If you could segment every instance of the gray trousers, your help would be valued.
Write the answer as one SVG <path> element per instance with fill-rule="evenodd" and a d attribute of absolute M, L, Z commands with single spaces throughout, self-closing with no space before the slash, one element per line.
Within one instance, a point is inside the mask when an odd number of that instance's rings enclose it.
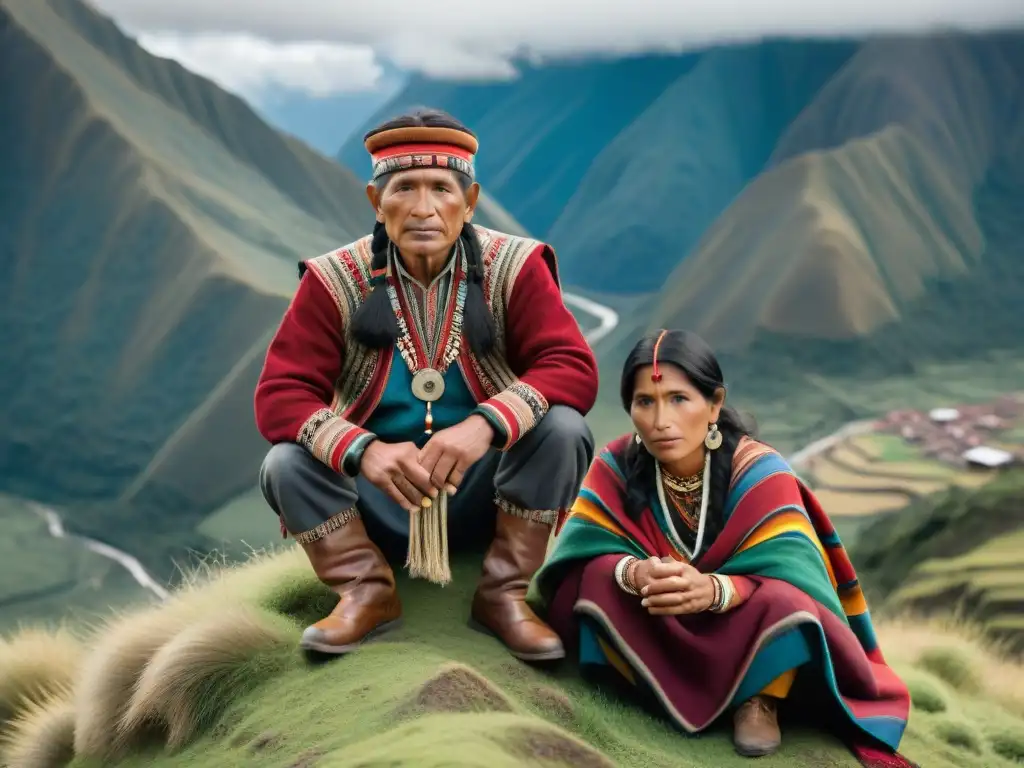
<path fill-rule="evenodd" d="M 494 536 L 495 510 L 552 522 L 557 511 L 571 507 L 594 456 L 594 438 L 582 415 L 570 407 L 554 405 L 532 430 L 505 453 L 492 449 L 469 470 L 457 494 L 449 499 L 449 546 L 452 552 L 483 550 Z M 260 469 L 260 488 L 268 504 L 279 516 L 285 528 L 300 541 L 312 541 L 343 525 L 356 511 L 360 515 L 369 535 L 391 563 L 404 563 L 408 546 L 409 513 L 363 477 L 349 478 L 333 471 L 297 443 L 279 443 L 270 449 Z"/>

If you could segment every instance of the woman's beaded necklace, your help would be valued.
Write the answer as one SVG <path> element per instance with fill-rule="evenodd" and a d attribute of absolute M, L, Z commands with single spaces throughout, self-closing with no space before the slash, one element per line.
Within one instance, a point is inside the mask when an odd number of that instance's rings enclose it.
<path fill-rule="evenodd" d="M 656 489 L 659 503 L 669 536 L 676 548 L 690 559 L 700 552 L 704 536 L 710 485 L 710 467 L 711 451 L 706 451 L 703 474 L 689 478 L 679 478 L 664 471 L 659 461 L 655 460 Z M 696 539 L 692 553 L 681 539 L 671 519 L 665 487 L 668 486 L 675 502 L 677 495 L 694 494 L 700 489 L 701 493 L 701 500 L 694 526 L 690 525 L 693 513 L 689 510 L 684 511 L 678 503 L 673 503 L 680 513 L 688 527 L 696 528 Z"/>
<path fill-rule="evenodd" d="M 699 524 L 699 514 L 703 484 L 703 477 L 699 473 L 685 478 L 681 478 L 662 468 L 666 496 L 678 512 L 683 522 L 692 532 L 696 532 Z"/>

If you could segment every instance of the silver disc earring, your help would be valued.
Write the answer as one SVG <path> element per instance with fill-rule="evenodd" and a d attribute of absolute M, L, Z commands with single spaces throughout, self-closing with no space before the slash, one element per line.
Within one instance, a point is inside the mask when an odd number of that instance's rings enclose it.
<path fill-rule="evenodd" d="M 706 436 L 704 442 L 707 449 L 712 451 L 716 450 L 721 446 L 723 438 L 721 433 L 716 423 L 712 423 Z"/>

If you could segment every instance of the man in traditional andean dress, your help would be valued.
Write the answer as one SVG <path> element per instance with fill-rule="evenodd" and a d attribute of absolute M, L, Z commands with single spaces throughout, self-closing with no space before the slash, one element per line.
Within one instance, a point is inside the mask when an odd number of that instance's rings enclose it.
<path fill-rule="evenodd" d="M 438 544 L 414 540 L 431 534 L 419 523 L 428 512 L 445 515 L 451 550 L 487 550 L 469 613 L 475 625 L 497 636 L 517 658 L 548 661 L 565 655 L 560 639 L 524 602 L 527 585 L 543 560 L 553 522 L 573 501 L 593 456 L 593 439 L 584 419 L 596 399 L 598 381 L 595 357 L 561 296 L 554 251 L 544 243 L 479 227 L 471 223 L 480 190 L 474 179 L 475 135 L 441 111 L 420 111 L 385 123 L 364 138 L 374 169 L 366 193 L 378 219 L 373 234 L 300 264 L 300 283 L 269 348 L 255 396 L 256 423 L 272 446 L 260 471 L 261 489 L 283 527 L 304 549 L 318 578 L 341 597 L 335 609 L 304 632 L 302 647 L 339 655 L 397 624 L 403 612 L 391 566 Z M 449 575 L 430 576 L 443 583 Z"/>

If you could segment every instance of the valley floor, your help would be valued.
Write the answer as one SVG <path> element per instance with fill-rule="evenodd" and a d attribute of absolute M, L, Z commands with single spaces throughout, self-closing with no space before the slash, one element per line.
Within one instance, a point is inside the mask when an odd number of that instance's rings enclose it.
<path fill-rule="evenodd" d="M 0 525 L 5 533 L 0 539 L 0 633 L 14 629 L 18 624 L 48 622 L 59 618 L 79 622 L 95 621 L 108 615 L 111 607 L 138 602 L 146 598 L 146 593 L 126 570 L 111 560 L 88 550 L 75 540 L 54 538 L 47 529 L 47 522 L 25 501 L 0 494 Z"/>

